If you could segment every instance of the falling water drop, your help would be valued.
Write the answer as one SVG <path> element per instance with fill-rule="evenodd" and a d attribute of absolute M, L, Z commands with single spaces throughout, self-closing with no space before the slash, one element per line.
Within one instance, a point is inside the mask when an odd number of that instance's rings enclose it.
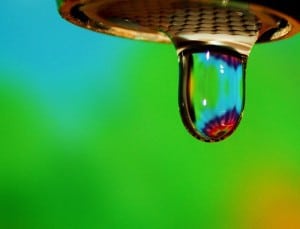
<path fill-rule="evenodd" d="M 179 105 L 181 118 L 184 125 L 191 134 L 198 139 L 207 142 L 217 142 L 223 140 L 232 135 L 237 128 L 242 118 L 245 102 L 245 80 L 247 60 L 251 50 L 258 38 L 260 26 L 258 18 L 245 9 L 233 6 L 227 6 L 198 4 L 184 7 L 187 9 L 182 13 L 176 12 L 176 16 L 171 22 L 166 32 L 171 39 L 177 51 L 179 62 Z"/>
<path fill-rule="evenodd" d="M 241 119 L 243 111 L 245 98 L 245 71 L 247 56 L 240 54 L 235 51 L 228 48 L 207 45 L 183 50 L 179 54 L 180 72 L 179 95 L 179 103 L 182 120 L 189 132 L 198 139 L 209 142 L 216 142 L 224 139 L 232 134 L 237 127 Z"/>

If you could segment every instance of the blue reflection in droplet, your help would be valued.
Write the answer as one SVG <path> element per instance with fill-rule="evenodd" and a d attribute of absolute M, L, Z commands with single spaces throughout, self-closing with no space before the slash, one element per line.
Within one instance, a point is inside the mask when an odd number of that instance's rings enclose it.
<path fill-rule="evenodd" d="M 245 78 L 246 56 L 240 54 L 230 49 L 213 46 L 208 46 L 195 49 L 185 49 L 179 53 L 180 65 L 180 90 L 179 94 L 180 108 L 182 119 L 189 132 L 197 138 L 204 141 L 213 142 L 219 141 L 224 139 L 231 135 L 235 130 L 240 122 L 244 106 L 245 90 Z"/>

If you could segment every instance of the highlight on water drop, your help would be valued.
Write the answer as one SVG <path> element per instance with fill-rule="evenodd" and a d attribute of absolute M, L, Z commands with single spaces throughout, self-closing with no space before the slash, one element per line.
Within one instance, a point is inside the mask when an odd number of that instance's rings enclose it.
<path fill-rule="evenodd" d="M 178 54 L 179 58 L 180 72 L 179 95 L 179 103 L 182 120 L 185 126 L 193 136 L 203 141 L 210 142 L 218 142 L 230 136 L 235 131 L 239 124 L 243 114 L 245 99 L 245 73 L 247 57 L 229 48 L 217 46 L 204 45 L 204 46 L 188 48 L 183 50 Z"/>

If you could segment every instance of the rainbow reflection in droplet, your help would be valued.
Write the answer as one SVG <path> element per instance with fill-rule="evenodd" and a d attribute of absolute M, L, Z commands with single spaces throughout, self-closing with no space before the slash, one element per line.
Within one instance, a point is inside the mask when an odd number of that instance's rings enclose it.
<path fill-rule="evenodd" d="M 180 65 L 180 88 L 179 96 L 180 108 L 182 119 L 189 132 L 197 138 L 204 141 L 213 142 L 222 140 L 231 135 L 237 127 L 241 119 L 244 106 L 245 96 L 245 70 L 247 57 L 229 49 L 213 46 L 207 46 L 194 49 L 185 49 L 179 53 Z"/>

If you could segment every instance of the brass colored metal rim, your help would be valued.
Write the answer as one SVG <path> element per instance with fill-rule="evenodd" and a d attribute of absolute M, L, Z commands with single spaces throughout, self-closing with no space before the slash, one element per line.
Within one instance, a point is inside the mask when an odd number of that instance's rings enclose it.
<path fill-rule="evenodd" d="M 118 22 L 113 21 L 106 17 L 106 15 L 98 12 L 103 12 L 112 5 L 117 6 L 126 2 L 132 2 L 143 5 L 139 3 L 147 2 L 147 0 L 138 0 L 140 1 L 132 0 L 65 0 L 59 2 L 59 12 L 62 17 L 68 21 L 78 26 L 97 32 L 115 36 L 133 39 L 140 40 L 164 43 L 170 43 L 171 41 L 169 36 L 162 31 L 144 26 L 130 25 L 130 23 L 126 24 L 125 20 L 123 24 Z M 300 32 L 300 21 L 291 16 L 277 10 L 272 9 L 267 6 L 249 3 L 235 2 L 244 9 L 246 9 L 258 18 L 261 23 L 261 29 L 260 27 L 257 43 L 261 43 L 289 38 Z M 185 2 L 197 3 L 201 2 L 208 3 L 213 2 L 208 0 L 190 0 Z M 165 0 L 163 4 L 174 3 L 183 1 L 177 0 Z"/>

